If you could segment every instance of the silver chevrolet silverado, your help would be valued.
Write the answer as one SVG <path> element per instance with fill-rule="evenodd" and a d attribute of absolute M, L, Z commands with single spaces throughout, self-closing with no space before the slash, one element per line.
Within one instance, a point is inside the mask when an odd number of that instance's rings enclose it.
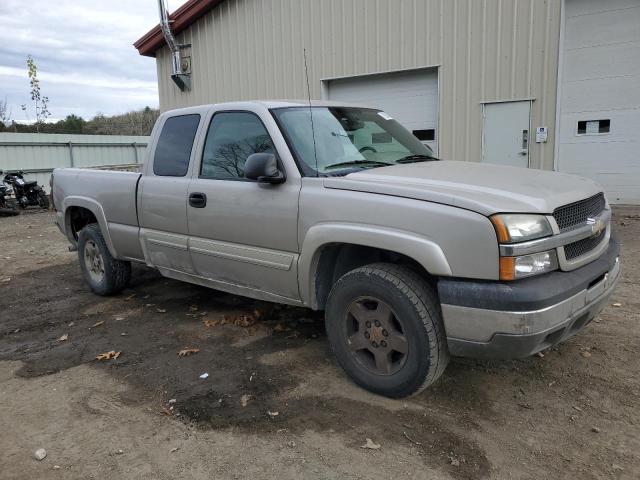
<path fill-rule="evenodd" d="M 504 359 L 530 356 L 579 332 L 603 308 L 619 278 L 618 244 L 610 226 L 610 208 L 601 189 L 588 179 L 558 173 L 435 159 L 432 151 L 383 111 L 334 103 L 257 101 L 201 106 L 166 112 L 157 120 L 141 173 L 58 168 L 52 175 L 52 195 L 59 228 L 78 252 L 81 271 L 92 290 L 101 296 L 119 293 L 130 279 L 132 261 L 157 269 L 164 276 L 254 298 L 324 310 L 328 340 L 340 365 L 360 386 L 386 396 L 401 397 L 417 393 L 434 382 L 444 371 L 450 355 Z"/>

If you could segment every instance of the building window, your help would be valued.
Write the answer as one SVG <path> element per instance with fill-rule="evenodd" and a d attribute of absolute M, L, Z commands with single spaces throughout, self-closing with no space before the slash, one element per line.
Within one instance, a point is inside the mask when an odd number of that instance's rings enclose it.
<path fill-rule="evenodd" d="M 224 180 L 246 180 L 244 176 L 244 165 L 248 157 L 254 153 L 266 153 L 277 154 L 271 138 L 259 117 L 252 113 L 246 112 L 222 112 L 214 115 L 209 127 L 205 143 L 200 174 L 201 178 Z"/>
<path fill-rule="evenodd" d="M 413 135 L 421 141 L 434 141 L 435 139 L 435 129 L 423 129 L 421 130 L 413 130 Z"/>
<path fill-rule="evenodd" d="M 588 120 L 578 121 L 577 135 L 593 135 L 610 133 L 610 119 L 603 119 L 601 120 Z"/>

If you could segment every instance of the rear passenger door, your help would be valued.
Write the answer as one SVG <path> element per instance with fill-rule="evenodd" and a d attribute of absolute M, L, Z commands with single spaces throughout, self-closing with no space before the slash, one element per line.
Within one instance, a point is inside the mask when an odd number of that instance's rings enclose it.
<path fill-rule="evenodd" d="M 147 160 L 139 188 L 139 215 L 140 231 L 146 262 L 162 271 L 166 275 L 170 277 L 172 272 L 195 274 L 188 249 L 187 196 L 192 166 L 193 147 L 202 116 L 197 113 L 167 117 L 161 127 L 154 149 Z"/>
<path fill-rule="evenodd" d="M 297 280 L 297 262 L 298 254 L 297 231 L 298 201 L 300 189 L 299 178 L 291 177 L 279 185 L 260 184 L 244 178 L 244 163 L 251 153 L 268 152 L 279 156 L 272 137 L 280 134 L 273 122 L 271 133 L 257 113 L 249 111 L 220 111 L 214 113 L 206 131 L 203 148 L 189 190 L 192 202 L 188 208 L 190 248 L 193 263 L 198 274 L 212 281 L 219 288 L 260 297 L 259 292 L 295 300 L 299 299 Z M 207 200 L 205 205 L 199 204 L 202 198 Z"/>

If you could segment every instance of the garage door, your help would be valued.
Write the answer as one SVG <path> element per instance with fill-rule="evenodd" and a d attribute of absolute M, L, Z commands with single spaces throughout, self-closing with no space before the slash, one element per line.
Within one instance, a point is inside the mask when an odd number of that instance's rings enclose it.
<path fill-rule="evenodd" d="M 325 85 L 327 98 L 334 101 L 342 101 L 382 109 L 411 131 L 421 140 L 437 152 L 438 82 L 436 69 L 422 69 L 416 70 L 363 76 L 326 81 Z"/>
<path fill-rule="evenodd" d="M 594 179 L 603 186 L 611 203 L 640 203 L 640 0 L 566 0 L 562 82 L 561 86 L 559 148 L 558 167 L 561 171 L 580 174 Z"/>

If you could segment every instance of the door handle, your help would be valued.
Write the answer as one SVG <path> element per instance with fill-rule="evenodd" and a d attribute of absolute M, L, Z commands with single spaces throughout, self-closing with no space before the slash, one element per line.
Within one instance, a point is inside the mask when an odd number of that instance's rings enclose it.
<path fill-rule="evenodd" d="M 207 202 L 207 198 L 206 194 L 198 192 L 194 192 L 189 195 L 189 204 L 191 207 L 198 208 L 202 208 L 206 207 Z"/>

